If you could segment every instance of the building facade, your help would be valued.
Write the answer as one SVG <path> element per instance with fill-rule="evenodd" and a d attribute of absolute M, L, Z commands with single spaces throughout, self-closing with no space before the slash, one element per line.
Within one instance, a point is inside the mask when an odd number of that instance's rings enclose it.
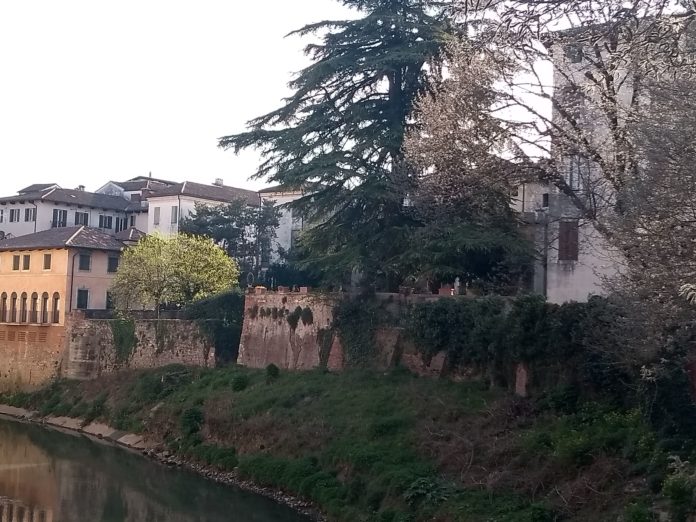
<path fill-rule="evenodd" d="M 295 245 L 300 234 L 307 224 L 305 218 L 288 206 L 288 204 L 302 197 L 305 194 L 300 190 L 286 189 L 280 186 L 276 186 L 264 189 L 259 192 L 262 203 L 273 202 L 273 204 L 280 207 L 280 213 L 279 224 L 276 230 L 276 236 L 273 241 L 271 256 L 271 261 L 274 262 L 278 261 L 282 258 L 282 254 L 290 251 Z"/>
<path fill-rule="evenodd" d="M 224 185 L 219 178 L 214 184 L 208 185 L 188 181 L 176 184 L 148 195 L 147 233 L 156 232 L 166 236 L 178 234 L 181 221 L 194 213 L 196 205 L 207 205 L 214 206 L 227 204 L 239 199 L 243 200 L 250 206 L 260 206 L 261 200 L 258 192 Z"/>
<path fill-rule="evenodd" d="M 600 109 L 602 93 L 598 91 L 590 78 L 596 64 L 586 57 L 585 40 L 580 32 L 559 33 L 556 40 L 549 43 L 549 51 L 553 61 L 553 102 L 552 122 L 558 138 L 551 142 L 551 158 L 559 166 L 567 186 L 600 220 L 613 213 L 614 193 L 604 179 L 598 165 L 590 159 L 588 151 L 602 151 L 612 143 L 606 116 Z M 533 222 L 537 228 L 535 239 L 540 260 L 536 266 L 535 289 L 547 297 L 550 302 L 585 301 L 592 295 L 606 294 L 606 282 L 617 274 L 622 264 L 622 256 L 595 225 L 595 220 L 587 218 L 570 197 L 551 184 L 533 184 L 531 200 L 529 195 L 519 197 L 516 206 L 534 214 L 525 221 Z M 626 70 L 616 70 L 615 74 L 621 87 L 616 94 L 617 110 L 631 103 L 633 92 L 630 80 L 625 82 Z M 564 140 L 564 134 L 573 137 Z"/>
<path fill-rule="evenodd" d="M 108 234 L 115 234 L 128 227 L 128 213 L 129 201 L 121 197 L 87 192 L 81 189 L 75 190 L 63 189 L 52 183 L 51 185 L 31 185 L 14 196 L 0 198 L 0 231 L 3 237 L 17 237 L 56 228 L 64 228 L 78 226 L 87 226 L 99 229 Z"/>
<path fill-rule="evenodd" d="M 84 226 L 53 229 L 0 241 L 0 324 L 64 325 L 66 314 L 79 309 L 107 309 L 110 305 L 108 291 L 117 270 L 123 243 L 102 231 Z"/>

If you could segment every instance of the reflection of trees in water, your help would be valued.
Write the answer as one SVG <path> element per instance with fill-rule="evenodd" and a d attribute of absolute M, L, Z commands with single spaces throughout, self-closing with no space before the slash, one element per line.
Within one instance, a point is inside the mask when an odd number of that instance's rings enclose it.
<path fill-rule="evenodd" d="M 4 464 L 5 447 L 15 446 L 15 450 L 28 455 L 31 451 L 44 455 L 44 462 L 48 461 L 54 471 L 46 474 L 40 484 L 43 490 L 55 489 L 49 500 L 56 513 L 55 522 L 166 522 L 202 522 L 235 521 L 266 522 L 276 521 L 301 522 L 305 518 L 262 497 L 219 485 L 187 472 L 169 470 L 121 449 L 99 444 L 85 438 L 62 434 L 35 426 L 0 421 L 0 467 Z"/>

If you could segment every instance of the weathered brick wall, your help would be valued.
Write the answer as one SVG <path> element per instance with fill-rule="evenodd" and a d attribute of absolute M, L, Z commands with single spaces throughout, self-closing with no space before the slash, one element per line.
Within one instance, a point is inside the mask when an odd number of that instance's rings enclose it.
<path fill-rule="evenodd" d="M 105 320 L 87 320 L 77 315 L 70 321 L 67 332 L 68 356 L 66 375 L 70 378 L 93 378 L 104 373 L 111 373 L 125 368 L 136 369 L 152 368 L 176 363 L 188 365 L 210 367 L 215 366 L 215 354 L 212 342 L 195 321 L 177 320 L 137 320 L 133 321 Z M 114 333 L 131 327 L 134 333 L 133 342 L 115 342 Z"/>
<path fill-rule="evenodd" d="M 247 294 L 245 301 L 245 312 L 238 361 L 242 365 L 258 368 L 262 368 L 272 363 L 282 368 L 291 369 L 309 369 L 321 367 L 323 357 L 326 365 L 331 369 L 340 369 L 343 365 L 342 349 L 336 336 L 326 341 L 325 352 L 322 356 L 322 341 L 320 331 L 328 331 L 333 321 L 333 310 L 337 298 L 322 295 L 290 293 Z M 291 315 L 298 308 L 311 311 L 311 322 L 300 318 L 295 324 Z M 305 319 L 310 315 L 305 311 Z"/>
<path fill-rule="evenodd" d="M 21 389 L 29 390 L 38 387 L 51 380 L 60 373 L 65 351 L 65 327 L 61 325 L 50 325 L 42 326 L 25 324 L 21 325 L 0 324 L 0 391 L 7 391 Z"/>

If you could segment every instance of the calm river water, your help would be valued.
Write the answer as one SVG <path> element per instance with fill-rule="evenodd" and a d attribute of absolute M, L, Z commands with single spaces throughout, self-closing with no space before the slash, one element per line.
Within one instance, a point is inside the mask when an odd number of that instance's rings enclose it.
<path fill-rule="evenodd" d="M 273 521 L 306 522 L 306 518 L 263 497 L 222 486 L 184 471 L 170 470 L 124 450 L 100 444 L 85 438 L 67 435 L 35 426 L 0 420 L 0 521 L 5 522 L 244 522 L 269 522 Z"/>

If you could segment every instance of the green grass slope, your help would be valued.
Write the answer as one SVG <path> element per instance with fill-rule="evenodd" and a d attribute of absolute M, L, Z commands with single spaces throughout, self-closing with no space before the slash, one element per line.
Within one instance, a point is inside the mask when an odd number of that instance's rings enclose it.
<path fill-rule="evenodd" d="M 50 414 L 101 420 L 119 429 L 146 434 L 182 456 L 224 470 L 236 469 L 241 477 L 312 500 L 333 521 L 497 521 L 607 520 L 652 521 L 651 506 L 667 472 L 667 454 L 637 411 L 621 411 L 595 403 L 577 404 L 560 392 L 535 401 L 516 399 L 503 391 L 484 388 L 481 384 L 420 378 L 401 371 L 390 372 L 348 371 L 343 373 L 263 371 L 243 368 L 199 369 L 172 366 L 155 370 L 123 373 L 88 382 L 61 381 L 33 394 L 5 395 L 0 401 Z"/>

